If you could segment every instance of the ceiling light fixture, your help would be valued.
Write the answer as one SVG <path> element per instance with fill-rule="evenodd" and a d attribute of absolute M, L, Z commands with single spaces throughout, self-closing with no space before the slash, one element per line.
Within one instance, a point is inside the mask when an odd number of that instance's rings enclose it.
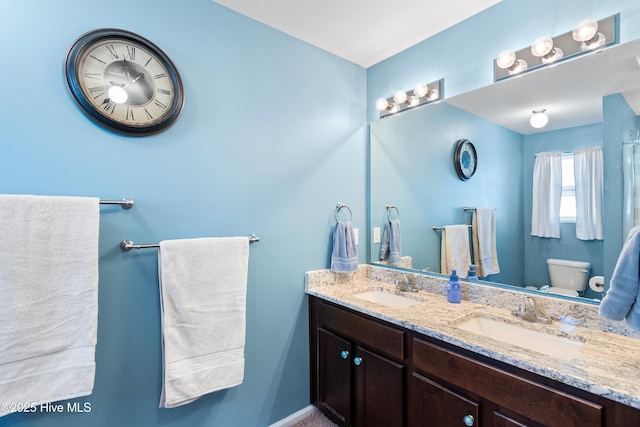
<path fill-rule="evenodd" d="M 522 73 L 526 72 L 580 55 L 596 51 L 605 46 L 618 43 L 619 14 L 596 21 L 589 19 L 582 20 L 575 29 L 555 37 L 544 36 L 536 38 L 531 46 L 517 51 L 503 50 L 494 61 L 494 82 Z"/>
<path fill-rule="evenodd" d="M 530 125 L 535 128 L 538 129 L 545 127 L 548 123 L 549 119 L 546 113 L 546 109 L 537 109 L 532 111 L 533 114 L 530 119 Z"/>
<path fill-rule="evenodd" d="M 399 90 L 395 92 L 393 97 L 389 98 L 377 98 L 375 106 L 380 113 L 380 118 L 402 111 L 442 99 L 444 80 L 442 79 L 428 84 L 419 84 L 415 86 L 413 90 L 407 91 Z"/>

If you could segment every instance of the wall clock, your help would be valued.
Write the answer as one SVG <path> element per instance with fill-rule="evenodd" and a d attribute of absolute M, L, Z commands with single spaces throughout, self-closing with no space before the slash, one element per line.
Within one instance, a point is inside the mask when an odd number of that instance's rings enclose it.
<path fill-rule="evenodd" d="M 471 178 L 476 171 L 477 165 L 477 154 L 474 145 L 467 139 L 461 139 L 456 142 L 454 150 L 454 163 L 455 169 L 460 179 L 467 180 Z"/>
<path fill-rule="evenodd" d="M 70 91 L 76 103 L 85 114 L 100 125 L 120 133 L 135 136 L 151 135 L 165 130 L 175 122 L 181 113 L 184 102 L 183 85 L 176 67 L 165 53 L 150 41 L 136 34 L 124 30 L 107 28 L 92 31 L 80 36 L 71 46 L 65 59 L 65 76 Z"/>

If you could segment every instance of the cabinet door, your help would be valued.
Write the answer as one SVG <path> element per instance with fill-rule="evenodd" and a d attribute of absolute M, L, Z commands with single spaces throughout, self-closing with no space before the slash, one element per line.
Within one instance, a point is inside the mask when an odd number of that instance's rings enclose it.
<path fill-rule="evenodd" d="M 359 427 L 400 427 L 404 425 L 404 399 L 403 386 L 404 366 L 384 358 L 358 346 L 353 360 L 354 368 L 354 395 L 355 403 L 354 426 Z"/>
<path fill-rule="evenodd" d="M 343 339 L 321 328 L 318 331 L 318 392 L 319 408 L 339 426 L 351 426 L 351 393 L 352 351 L 350 342 Z"/>
<path fill-rule="evenodd" d="M 479 404 L 452 391 L 445 387 L 414 372 L 412 380 L 412 387 L 411 418 L 410 427 L 434 427 L 479 426 Z"/>

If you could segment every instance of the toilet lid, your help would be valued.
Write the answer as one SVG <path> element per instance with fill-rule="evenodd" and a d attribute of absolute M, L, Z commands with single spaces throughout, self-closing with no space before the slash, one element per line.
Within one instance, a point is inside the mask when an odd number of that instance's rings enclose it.
<path fill-rule="evenodd" d="M 555 287 L 551 287 L 548 289 L 548 293 L 549 293 L 568 296 L 579 296 L 578 292 L 574 290 L 566 289 Z"/>

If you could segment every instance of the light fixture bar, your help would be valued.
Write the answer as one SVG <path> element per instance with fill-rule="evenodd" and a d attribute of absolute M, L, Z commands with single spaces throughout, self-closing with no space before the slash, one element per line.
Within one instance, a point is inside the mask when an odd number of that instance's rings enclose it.
<path fill-rule="evenodd" d="M 406 91 L 400 90 L 396 91 L 392 97 L 386 98 L 380 98 L 376 100 L 376 108 L 379 112 L 381 118 L 414 108 L 419 106 L 438 101 L 444 98 L 444 79 L 442 79 L 426 84 L 418 84 L 412 89 Z"/>
<path fill-rule="evenodd" d="M 573 30 L 552 38 L 544 36 L 537 38 L 532 45 L 515 52 L 511 51 L 503 51 L 494 61 L 494 82 L 518 75 L 546 66 L 558 63 L 577 56 L 600 50 L 607 46 L 619 43 L 619 14 L 611 16 L 597 21 L 597 28 L 594 33 L 588 24 L 595 26 L 596 21 L 586 20 L 580 22 Z M 591 39 L 583 40 L 592 34 Z M 544 49 L 546 45 L 548 52 Z"/>

